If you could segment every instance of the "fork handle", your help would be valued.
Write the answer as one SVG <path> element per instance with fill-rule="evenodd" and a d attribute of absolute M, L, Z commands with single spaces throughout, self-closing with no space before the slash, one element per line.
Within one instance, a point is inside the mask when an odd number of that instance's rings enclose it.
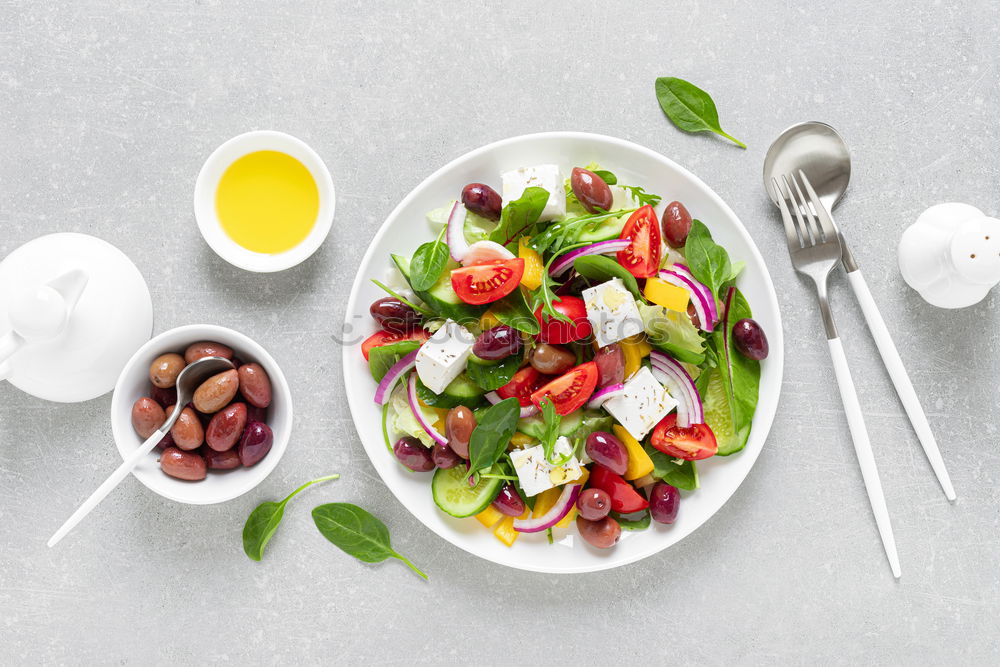
<path fill-rule="evenodd" d="M 860 269 L 847 273 L 849 283 L 860 305 L 867 325 L 872 335 L 901 402 L 906 412 L 928 460 L 948 500 L 953 501 L 957 498 L 944 462 L 927 418 L 900 356 Z"/>
<path fill-rule="evenodd" d="M 860 469 L 886 555 L 895 578 L 899 578 L 901 574 L 899 561 L 889 515 L 863 415 L 849 367 L 840 339 L 835 337 L 828 340 L 835 373 Z"/>

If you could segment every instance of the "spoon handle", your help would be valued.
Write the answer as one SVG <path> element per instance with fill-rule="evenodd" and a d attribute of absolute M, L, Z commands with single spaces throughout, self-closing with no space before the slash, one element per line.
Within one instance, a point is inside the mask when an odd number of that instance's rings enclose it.
<path fill-rule="evenodd" d="M 66 521 L 47 542 L 48 547 L 54 546 L 100 503 L 165 436 L 167 432 L 161 429 L 155 432 L 138 448 L 131 453 L 123 462 L 84 502 Z M 171 420 L 168 424 L 173 424 Z"/>

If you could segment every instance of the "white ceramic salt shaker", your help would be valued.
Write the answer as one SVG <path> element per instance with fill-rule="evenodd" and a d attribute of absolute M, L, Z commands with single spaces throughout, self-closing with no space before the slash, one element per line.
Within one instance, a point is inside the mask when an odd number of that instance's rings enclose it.
<path fill-rule="evenodd" d="M 961 203 L 943 203 L 931 207 L 922 213 L 914 224 L 905 230 L 899 244 L 899 266 L 905 281 L 932 305 L 943 308 L 961 308 L 975 304 L 985 298 L 991 288 L 1000 283 L 1000 220 L 988 217 L 976 207 Z"/>

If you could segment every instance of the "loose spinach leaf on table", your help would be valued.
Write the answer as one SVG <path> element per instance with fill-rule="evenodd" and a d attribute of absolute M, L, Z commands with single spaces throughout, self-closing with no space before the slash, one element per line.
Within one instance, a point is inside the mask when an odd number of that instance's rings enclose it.
<path fill-rule="evenodd" d="M 376 382 L 380 382 L 391 367 L 406 355 L 420 347 L 421 341 L 406 340 L 375 347 L 370 350 L 368 361 L 370 371 Z"/>
<path fill-rule="evenodd" d="M 625 287 L 638 299 L 643 299 L 636 279 L 627 269 L 613 259 L 601 255 L 578 256 L 573 262 L 574 268 L 579 274 L 594 281 L 606 281 L 616 277 L 621 279 Z"/>
<path fill-rule="evenodd" d="M 510 382 L 514 375 L 518 370 L 523 359 L 523 354 L 517 353 L 495 362 L 480 359 L 474 356 L 469 359 L 466 372 L 470 380 L 487 391 L 495 390 Z"/>
<path fill-rule="evenodd" d="M 493 314 L 501 323 L 512 327 L 529 335 L 536 335 L 541 331 L 537 320 L 528 305 L 523 292 L 521 288 L 517 288 L 512 293 L 500 300 L 490 305 L 490 309 Z"/>
<path fill-rule="evenodd" d="M 517 427 L 517 423 L 520 416 L 520 405 L 517 399 L 512 397 L 504 400 L 476 414 L 477 424 L 471 435 L 469 446 L 470 458 L 470 471 L 474 473 L 490 467 L 501 457 Z"/>
<path fill-rule="evenodd" d="M 334 474 L 304 483 L 285 498 L 279 502 L 268 501 L 260 504 L 250 514 L 244 526 L 242 537 L 244 551 L 249 558 L 256 561 L 260 561 L 266 546 L 274 534 L 283 518 L 284 510 L 288 502 L 299 493 L 309 486 L 322 482 L 339 478 L 339 474 Z"/>
<path fill-rule="evenodd" d="M 495 229 L 490 233 L 489 240 L 505 246 L 516 254 L 518 238 L 530 231 L 537 222 L 549 199 L 549 191 L 539 187 L 529 187 L 524 190 L 521 197 L 506 204 L 501 211 L 501 217 Z"/>
<path fill-rule="evenodd" d="M 392 548 L 388 529 L 383 522 L 362 508 L 349 503 L 328 503 L 314 508 L 312 514 L 315 524 L 322 535 L 341 550 L 363 562 L 372 563 L 381 562 L 389 558 L 395 558 L 403 562 L 422 578 L 427 579 L 427 575 L 406 558 Z"/>
<path fill-rule="evenodd" d="M 687 132 L 697 132 L 710 131 L 730 140 L 742 148 L 746 148 L 745 144 L 722 130 L 719 121 L 716 105 L 709 94 L 688 81 L 674 77 L 660 77 L 655 80 L 655 93 L 661 109 L 678 128 Z"/>
<path fill-rule="evenodd" d="M 726 295 L 722 326 L 711 335 L 718 359 L 718 369 L 723 381 L 732 421 L 732 436 L 719 439 L 719 455 L 728 455 L 743 449 L 748 439 L 759 394 L 760 362 L 748 358 L 736 349 L 731 332 L 733 325 L 741 319 L 753 317 L 747 300 L 736 287 L 730 287 Z"/>
<path fill-rule="evenodd" d="M 676 459 L 648 445 L 643 448 L 653 461 L 654 469 L 651 474 L 654 478 L 659 479 L 679 489 L 688 490 L 696 490 L 700 484 L 695 463 L 691 461 L 682 461 L 678 464 Z"/>
<path fill-rule="evenodd" d="M 444 227 L 435 241 L 425 243 L 417 248 L 410 263 L 410 284 L 415 291 L 426 291 L 436 284 L 447 263 L 449 256 L 448 246 L 442 240 L 447 227 Z"/>
<path fill-rule="evenodd" d="M 698 281 L 708 286 L 714 295 L 721 300 L 725 295 L 721 293 L 723 285 L 734 277 L 736 273 L 725 248 L 715 243 L 706 225 L 699 220 L 694 220 L 684 248 L 684 254 L 691 272 Z"/>

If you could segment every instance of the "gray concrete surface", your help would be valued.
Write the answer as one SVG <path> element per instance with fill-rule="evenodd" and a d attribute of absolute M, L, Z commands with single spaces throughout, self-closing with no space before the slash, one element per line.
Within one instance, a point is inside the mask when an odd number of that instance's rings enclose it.
<path fill-rule="evenodd" d="M 274 352 L 292 384 L 296 402 L 294 441 L 275 473 L 252 494 L 219 506 L 193 507 L 162 500 L 130 478 L 58 549 L 46 550 L 45 539 L 118 461 L 107 418 L 110 396 L 72 407 L 46 404 L 0 385 L 0 664 L 27 664 L 551 663 L 754 664 L 996 664 L 1000 659 L 999 294 L 963 312 L 935 311 L 902 283 L 893 252 L 901 231 L 928 204 L 967 201 L 997 215 L 1000 15 L 994 2 L 874 3 L 641 3 L 331 2 L 4 2 L 0 7 L 0 257 L 40 233 L 71 230 L 96 234 L 122 247 L 144 270 L 154 295 L 157 332 L 184 323 L 213 322 L 246 331 Z M 787 328 L 787 369 L 780 412 L 758 465 L 728 505 L 699 531 L 667 552 L 625 569 L 569 578 L 516 572 L 469 557 L 417 524 L 383 486 L 367 460 L 348 414 L 332 330 L 341 320 L 350 282 L 366 244 L 395 203 L 429 172 L 462 152 L 499 138 L 557 128 L 625 136 L 693 168 L 731 204 L 769 259 Z M 759 185 L 766 146 L 787 124 L 822 119 L 841 129 L 854 151 L 854 181 L 839 213 L 936 428 L 961 500 L 950 506 L 939 491 L 842 278 L 833 296 L 870 425 L 903 564 L 903 580 L 891 580 L 858 473 L 808 286 L 793 275 L 773 212 Z M 232 268 L 213 255 L 197 233 L 190 202 L 196 172 L 213 147 L 237 133 L 256 128 L 282 129 L 308 140 L 328 162 L 339 193 L 334 235 L 309 262 L 279 275 L 255 275 Z M 359 501 L 387 521 L 397 546 L 431 574 L 426 584 L 397 563 L 363 566 L 323 541 L 310 524 L 309 507 L 327 500 Z M 745 152 L 713 137 L 683 135 L 664 119 L 651 92 L 657 75 L 680 75 L 713 92 L 726 129 L 750 145 Z M 282 496 L 300 482 L 332 471 L 344 476 L 294 505 L 262 563 L 249 562 L 240 549 L 241 523 L 257 502 Z"/>

